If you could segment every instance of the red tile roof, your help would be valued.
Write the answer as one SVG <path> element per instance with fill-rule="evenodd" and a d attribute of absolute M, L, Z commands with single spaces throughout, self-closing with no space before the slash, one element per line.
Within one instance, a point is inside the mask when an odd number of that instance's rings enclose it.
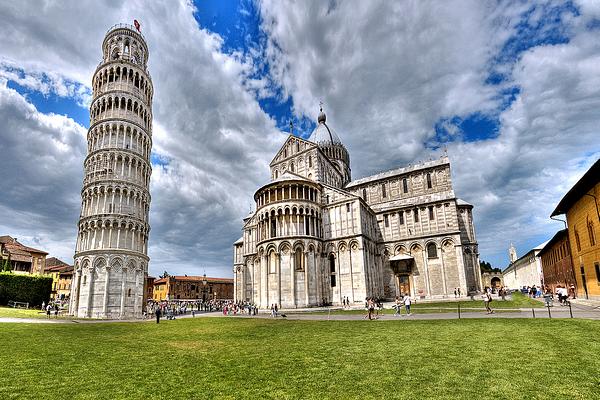
<path fill-rule="evenodd" d="M 3 235 L 5 236 L 0 236 L 0 242 L 8 253 L 10 254 L 11 260 L 16 261 L 27 262 L 31 262 L 32 253 L 47 255 L 49 253 L 40 250 L 23 245 L 14 238 L 8 235 Z"/>

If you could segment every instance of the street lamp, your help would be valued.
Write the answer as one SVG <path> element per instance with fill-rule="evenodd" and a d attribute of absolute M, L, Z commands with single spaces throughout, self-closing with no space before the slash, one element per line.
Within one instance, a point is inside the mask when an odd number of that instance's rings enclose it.
<path fill-rule="evenodd" d="M 203 303 L 206 302 L 207 288 L 207 280 L 206 275 L 204 272 L 202 281 L 203 285 L 202 291 L 203 295 Z"/>

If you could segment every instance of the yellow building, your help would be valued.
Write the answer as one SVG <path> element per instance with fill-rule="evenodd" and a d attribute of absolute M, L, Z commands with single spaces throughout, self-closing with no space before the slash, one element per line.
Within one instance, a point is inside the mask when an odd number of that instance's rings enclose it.
<path fill-rule="evenodd" d="M 600 172 L 600 160 L 597 160 L 581 179 L 575 184 L 563 198 L 553 212 L 551 217 L 565 214 L 567 220 L 569 241 L 573 266 L 576 274 L 578 296 L 587 298 L 600 300 Z"/>
<path fill-rule="evenodd" d="M 43 274 L 51 276 L 53 280 L 52 287 L 51 298 L 56 299 L 64 299 L 69 297 L 73 271 L 73 267 L 62 261 L 54 257 L 51 257 L 46 260 L 46 267 Z"/>

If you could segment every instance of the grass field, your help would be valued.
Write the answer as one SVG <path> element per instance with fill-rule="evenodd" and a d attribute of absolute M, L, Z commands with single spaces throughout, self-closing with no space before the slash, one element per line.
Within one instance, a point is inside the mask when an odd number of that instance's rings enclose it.
<path fill-rule="evenodd" d="M 9 307 L 0 307 L 0 317 L 21 318 L 46 318 L 46 314 L 40 310 L 30 309 L 21 309 Z M 51 317 L 54 318 L 54 316 Z"/>
<path fill-rule="evenodd" d="M 91 398 L 112 399 L 145 399 L 149 398 L 182 399 L 238 398 L 243 399 L 421 399 L 430 398 L 463 399 L 600 399 L 600 340 L 600 322 L 587 320 L 535 320 L 531 319 L 408 321 L 301 321 L 225 318 L 196 318 L 156 323 L 44 324 L 0 324 L 0 398 L 63 399 Z"/>
<path fill-rule="evenodd" d="M 464 312 L 470 312 L 477 311 L 486 312 L 483 300 L 461 300 L 459 301 L 431 302 L 424 302 L 416 301 L 411 306 L 411 312 L 415 314 L 428 313 L 457 313 L 458 304 Z M 491 303 L 491 307 L 497 311 L 502 312 L 507 312 L 524 308 L 544 308 L 544 302 L 534 299 L 517 292 L 513 294 L 511 299 L 503 301 L 494 299 Z M 341 310 L 337 309 L 330 312 L 333 314 L 365 314 L 366 310 L 362 309 Z M 380 311 L 386 314 L 394 314 L 396 310 L 389 308 Z M 318 310 L 308 312 L 318 314 L 326 313 L 329 311 Z M 402 313 L 406 313 L 403 307 Z M 288 311 L 288 313 L 294 313 L 294 311 Z"/>

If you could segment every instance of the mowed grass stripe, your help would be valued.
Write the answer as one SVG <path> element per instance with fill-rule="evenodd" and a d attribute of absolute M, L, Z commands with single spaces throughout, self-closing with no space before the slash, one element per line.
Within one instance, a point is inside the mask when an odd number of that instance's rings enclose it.
<path fill-rule="evenodd" d="M 293 321 L 256 319 L 199 318 L 149 323 L 71 324 L 54 325 L 20 324 L 0 324 L 1 353 L 0 398 L 99 398 L 103 399 L 192 398 L 296 398 L 300 399 L 433 398 L 570 398 L 600 398 L 600 363 L 599 322 L 586 320 L 520 320 L 362 321 Z"/>

